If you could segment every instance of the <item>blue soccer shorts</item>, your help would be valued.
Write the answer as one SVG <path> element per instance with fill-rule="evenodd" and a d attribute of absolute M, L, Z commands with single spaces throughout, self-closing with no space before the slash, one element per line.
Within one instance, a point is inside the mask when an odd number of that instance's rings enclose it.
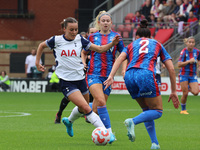
<path fill-rule="evenodd" d="M 189 81 L 188 82 L 188 83 L 197 82 L 198 82 L 197 77 L 198 76 L 191 76 L 179 75 L 179 82 Z"/>
<path fill-rule="evenodd" d="M 76 81 L 66 81 L 62 79 L 60 79 L 60 83 L 62 92 L 65 96 L 66 97 L 67 97 L 71 94 L 77 91 L 80 91 L 82 94 L 83 95 L 87 94 L 89 91 L 87 87 L 87 85 L 85 79 Z"/>
<path fill-rule="evenodd" d="M 159 86 L 158 88 L 158 83 L 156 82 L 155 75 L 152 71 L 145 69 L 136 68 L 132 68 L 127 71 L 124 78 L 126 86 L 129 92 L 133 99 L 140 98 L 151 98 L 156 97 L 160 95 Z"/>
<path fill-rule="evenodd" d="M 102 83 L 106 80 L 107 80 L 108 77 L 102 77 L 94 75 L 89 75 L 87 76 L 88 84 L 89 87 L 94 84 L 102 84 L 104 94 L 108 95 L 109 97 L 111 90 L 111 86 L 110 86 L 105 90 L 104 91 L 105 85 Z"/>

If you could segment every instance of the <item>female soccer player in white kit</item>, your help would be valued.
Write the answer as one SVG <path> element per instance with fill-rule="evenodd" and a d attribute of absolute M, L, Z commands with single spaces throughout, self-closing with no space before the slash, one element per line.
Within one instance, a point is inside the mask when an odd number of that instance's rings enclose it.
<path fill-rule="evenodd" d="M 54 36 L 44 42 L 40 43 L 37 51 L 36 62 L 37 69 L 44 72 L 45 68 L 39 62 L 44 48 L 48 47 L 53 50 L 55 58 L 56 64 L 56 69 L 55 73 L 59 78 L 62 92 L 64 95 L 66 97 L 76 105 L 76 107 L 72 111 L 69 117 L 63 117 L 62 122 L 66 125 L 68 135 L 72 137 L 73 133 L 72 123 L 81 116 L 86 115 L 87 119 L 96 127 L 105 127 L 98 115 L 94 113 L 88 104 L 89 100 L 89 95 L 85 80 L 84 70 L 84 66 L 81 59 L 81 51 L 83 48 L 88 49 L 99 52 L 99 53 L 104 52 L 108 50 L 119 42 L 119 36 L 116 36 L 111 43 L 101 46 L 97 46 L 81 36 L 78 32 L 78 24 L 77 20 L 71 17 L 64 20 L 64 30 L 65 34 L 63 35 Z"/>

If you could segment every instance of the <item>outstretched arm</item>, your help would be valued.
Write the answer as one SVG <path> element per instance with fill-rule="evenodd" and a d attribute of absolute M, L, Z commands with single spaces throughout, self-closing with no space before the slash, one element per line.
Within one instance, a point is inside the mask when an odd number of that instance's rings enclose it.
<path fill-rule="evenodd" d="M 105 82 L 104 80 L 104 85 L 106 85 L 105 89 L 103 90 L 106 90 L 113 82 L 114 75 L 115 75 L 118 69 L 121 64 L 126 58 L 126 53 L 122 52 L 119 56 L 115 62 L 113 66 L 110 74 L 107 80 Z"/>
<path fill-rule="evenodd" d="M 170 102 L 171 99 L 173 103 L 173 104 L 176 109 L 178 109 L 178 108 L 180 104 L 178 96 L 176 92 L 176 79 L 174 67 L 172 62 L 169 58 L 169 60 L 166 60 L 164 63 L 169 73 L 171 85 L 171 94 L 170 94 L 168 102 Z"/>
<path fill-rule="evenodd" d="M 99 46 L 92 43 L 89 49 L 96 52 L 101 53 L 108 51 L 109 49 L 115 45 L 119 44 L 118 43 L 121 39 L 122 38 L 118 35 L 114 37 L 112 42 L 106 45 Z"/>
<path fill-rule="evenodd" d="M 40 63 L 41 56 L 43 52 L 43 49 L 48 47 L 45 42 L 45 41 L 41 43 L 40 43 L 37 50 L 36 58 L 36 62 L 35 63 L 38 70 L 39 71 L 45 72 L 43 71 L 45 71 L 45 67 L 42 65 Z"/>

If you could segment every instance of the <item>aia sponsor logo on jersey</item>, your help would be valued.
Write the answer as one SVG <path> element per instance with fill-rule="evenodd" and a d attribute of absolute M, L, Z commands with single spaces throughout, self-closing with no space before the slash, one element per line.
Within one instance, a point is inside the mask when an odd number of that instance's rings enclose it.
<path fill-rule="evenodd" d="M 61 56 L 65 55 L 63 56 L 77 56 L 76 52 L 73 48 L 72 52 L 71 50 L 64 51 L 66 50 L 62 50 L 61 55 Z"/>

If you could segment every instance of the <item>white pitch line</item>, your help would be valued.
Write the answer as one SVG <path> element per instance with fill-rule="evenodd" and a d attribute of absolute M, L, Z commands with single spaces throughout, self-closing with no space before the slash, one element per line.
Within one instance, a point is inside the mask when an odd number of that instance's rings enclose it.
<path fill-rule="evenodd" d="M 124 112 L 138 111 L 142 112 L 142 109 L 108 109 L 108 111 L 113 112 L 121 112 L 119 111 Z M 35 112 L 50 112 L 54 111 L 57 112 L 58 110 L 57 109 L 53 110 L 32 110 L 28 109 L 30 110 L 26 110 L 24 111 Z M 175 109 L 165 109 L 162 111 L 173 111 L 177 109 Z M 65 109 L 64 111 L 71 112 L 73 108 L 69 109 Z M 15 112 L 6 112 L 9 113 L 15 113 Z M 5 110 L 8 111 L 13 111 L 13 110 Z M 0 113 L 2 113 L 1 110 Z M 14 110 L 15 111 L 17 110 Z"/>
<path fill-rule="evenodd" d="M 8 114 L 7 113 L 9 114 L 10 113 L 14 114 L 13 113 L 17 115 L 13 115 L 1 116 L 0 117 L 16 117 L 27 116 L 32 115 L 30 113 L 18 112 L 8 112 L 0 111 L 0 115 L 2 113 L 6 114 L 4 113 Z"/>

